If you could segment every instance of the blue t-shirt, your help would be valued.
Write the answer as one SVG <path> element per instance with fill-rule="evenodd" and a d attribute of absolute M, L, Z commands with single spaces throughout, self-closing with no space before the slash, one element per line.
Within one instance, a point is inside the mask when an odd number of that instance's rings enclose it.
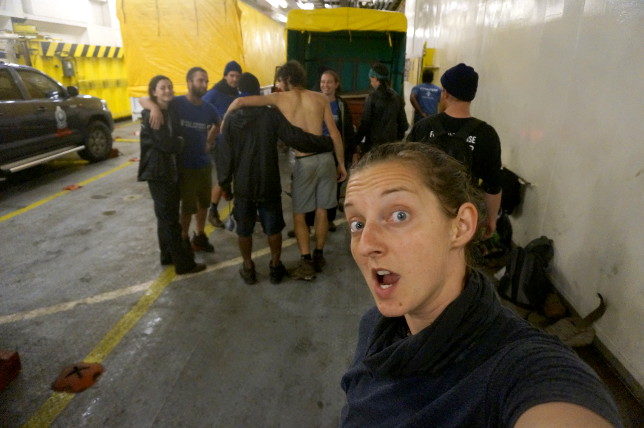
<path fill-rule="evenodd" d="M 411 91 L 411 94 L 415 95 L 420 105 L 423 112 L 428 115 L 432 115 L 437 113 L 437 109 L 441 94 L 441 90 L 438 86 L 431 84 L 423 83 L 413 87 Z M 416 111 L 415 116 L 419 114 Z"/>
<path fill-rule="evenodd" d="M 339 105 L 337 100 L 333 100 L 335 101 L 330 102 L 330 107 L 336 127 L 340 128 L 340 112 Z M 323 123 L 323 129 L 322 131 L 324 136 L 330 136 L 328 129 L 325 123 Z"/>
<path fill-rule="evenodd" d="M 198 169 L 207 167 L 211 165 L 210 155 L 206 150 L 207 135 L 209 126 L 219 123 L 219 118 L 217 112 L 211 104 L 204 102 L 200 105 L 196 105 L 190 102 L 186 96 L 178 96 L 173 99 L 171 105 L 178 115 L 180 120 L 182 133 L 185 143 L 184 149 L 181 156 L 182 162 L 182 167 L 188 169 Z"/>

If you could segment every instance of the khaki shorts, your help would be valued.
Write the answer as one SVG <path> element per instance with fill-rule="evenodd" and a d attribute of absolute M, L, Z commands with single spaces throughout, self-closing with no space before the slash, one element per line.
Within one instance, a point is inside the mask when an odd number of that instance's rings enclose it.
<path fill-rule="evenodd" d="M 331 152 L 300 157 L 296 157 L 293 169 L 292 194 L 293 202 L 293 213 L 301 214 L 315 210 L 316 208 L 325 209 L 333 208 L 337 206 L 337 183 L 336 168 L 334 158 Z"/>
<path fill-rule="evenodd" d="M 199 169 L 184 169 L 180 170 L 180 179 L 179 179 L 181 203 L 181 213 L 185 215 L 197 213 L 198 208 L 207 209 L 211 201 L 211 189 L 212 187 L 211 166 Z"/>

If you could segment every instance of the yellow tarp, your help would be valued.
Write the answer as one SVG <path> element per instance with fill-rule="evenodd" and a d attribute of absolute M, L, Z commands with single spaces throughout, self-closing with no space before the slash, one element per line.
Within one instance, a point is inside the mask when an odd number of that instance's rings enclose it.
<path fill-rule="evenodd" d="M 327 32 L 348 30 L 359 31 L 384 31 L 407 32 L 407 21 L 404 14 L 397 12 L 367 9 L 351 8 L 346 7 L 344 8 L 301 10 L 294 9 L 288 13 L 286 27 L 289 30 L 298 30 L 316 32 Z"/>
<path fill-rule="evenodd" d="M 247 69 L 243 70 L 254 74 L 262 86 L 272 85 L 274 76 L 275 68 L 285 62 L 286 54 L 285 47 L 284 26 L 269 18 L 252 7 L 242 2 L 238 2 L 241 12 L 241 23 L 245 61 Z"/>
<path fill-rule="evenodd" d="M 185 74 L 192 66 L 201 66 L 209 72 L 210 86 L 222 78 L 224 66 L 229 60 L 237 60 L 245 70 L 243 50 L 242 32 L 240 26 L 240 11 L 235 0 L 189 0 L 185 1 L 167 0 L 117 0 L 117 12 L 120 22 L 125 54 L 124 58 L 128 72 L 129 95 L 135 97 L 147 95 L 147 84 L 153 75 L 164 74 L 171 78 L 177 94 L 186 93 Z"/>

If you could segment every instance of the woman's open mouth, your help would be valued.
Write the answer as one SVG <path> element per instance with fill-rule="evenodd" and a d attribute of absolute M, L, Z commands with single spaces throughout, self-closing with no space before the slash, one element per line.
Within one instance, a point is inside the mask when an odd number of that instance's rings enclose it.
<path fill-rule="evenodd" d="M 374 271 L 376 278 L 377 282 L 380 289 L 384 290 L 388 289 L 397 283 L 401 276 L 389 270 L 383 269 L 377 269 Z"/>

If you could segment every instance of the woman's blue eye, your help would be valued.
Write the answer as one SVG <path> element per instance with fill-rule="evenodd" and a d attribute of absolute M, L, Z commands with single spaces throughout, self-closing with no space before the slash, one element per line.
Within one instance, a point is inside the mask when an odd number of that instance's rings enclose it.
<path fill-rule="evenodd" d="M 408 216 L 408 214 L 406 211 L 398 210 L 399 211 L 394 211 L 392 214 L 392 220 L 395 222 L 401 222 L 407 220 Z"/>
<path fill-rule="evenodd" d="M 349 224 L 350 231 L 353 233 L 357 232 L 363 229 L 364 227 L 364 223 L 360 221 L 354 220 L 356 221 L 351 221 Z"/>

